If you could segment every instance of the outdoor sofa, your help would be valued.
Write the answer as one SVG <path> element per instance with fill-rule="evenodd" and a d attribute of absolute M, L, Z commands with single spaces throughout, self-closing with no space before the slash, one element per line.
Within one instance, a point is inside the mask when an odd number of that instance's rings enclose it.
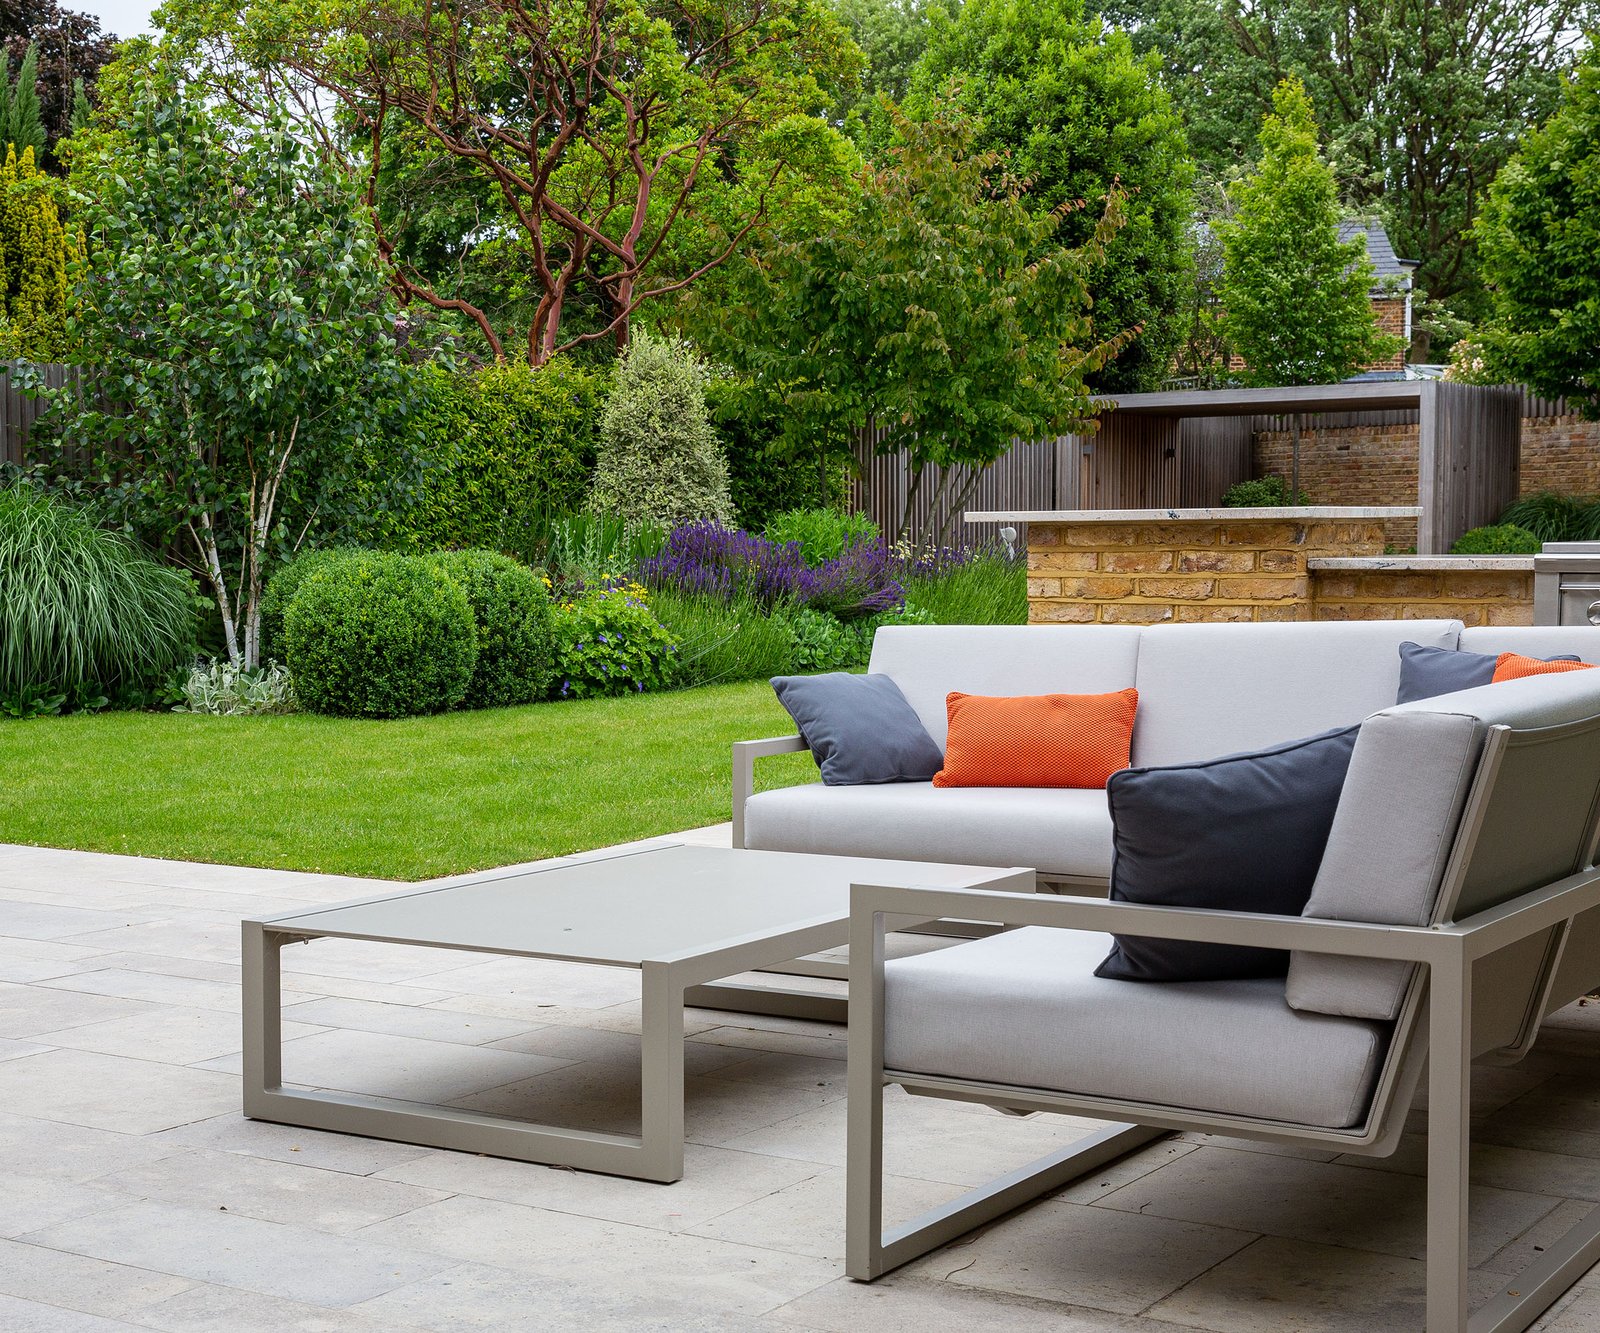
<path fill-rule="evenodd" d="M 1183 909 L 1085 897 L 855 886 L 851 922 L 847 1264 L 850 1276 L 867 1281 L 1173 1130 L 1193 1130 L 1379 1157 L 1394 1152 L 1425 1067 L 1428 1080 L 1426 1319 L 1427 1333 L 1518 1333 L 1600 1258 L 1600 1209 L 1581 1221 L 1467 1320 L 1468 1070 L 1473 1059 L 1514 1062 L 1532 1046 L 1542 1017 L 1600 982 L 1600 872 L 1593 869 L 1600 828 L 1600 670 L 1533 676 L 1393 707 L 1394 673 L 1387 664 L 1400 635 L 1536 653 L 1587 652 L 1595 631 L 1466 631 L 1446 621 L 1400 625 L 1182 628 L 1100 637 L 1069 631 L 909 632 L 880 645 L 877 662 L 902 673 L 924 709 L 938 680 L 997 688 L 1111 688 L 1125 671 L 1150 688 L 1150 721 L 1135 759 L 1162 762 L 1336 724 L 1365 709 L 1308 905 L 1300 916 Z M 883 1087 L 1027 1112 L 1052 1111 L 1116 1122 L 1065 1149 L 886 1233 L 882 1227 Z M 1109 932 L 1150 940 L 1223 942 L 1290 950 L 1287 975 L 1154 984 L 1096 977 Z M 976 916 L 1017 928 L 917 956 L 885 961 L 885 932 L 907 918 Z M 1094 870 L 1087 836 L 1056 869 Z M 749 831 L 776 839 L 780 825 L 763 814 Z M 1057 650 L 1015 651 L 1024 633 Z M 1010 653 L 979 654 L 982 639 Z"/>
<path fill-rule="evenodd" d="M 876 634 L 869 670 L 892 678 L 941 750 L 946 736 L 946 695 L 953 691 L 982 695 L 1098 694 L 1136 686 L 1139 696 L 1132 745 L 1133 766 L 1179 764 L 1254 749 L 1354 724 L 1396 702 L 1402 642 L 1488 654 L 1510 652 L 1541 657 L 1567 653 L 1600 664 L 1600 627 L 1465 628 L 1456 619 L 1296 623 L 1079 626 L 888 627 Z M 828 787 L 819 782 L 753 794 L 755 763 L 761 758 L 807 748 L 796 735 L 733 745 L 733 845 L 756 849 L 972 864 L 1030 865 L 1055 886 L 1104 890 L 1111 870 L 1112 828 L 1104 789 L 934 787 L 927 781 Z"/>

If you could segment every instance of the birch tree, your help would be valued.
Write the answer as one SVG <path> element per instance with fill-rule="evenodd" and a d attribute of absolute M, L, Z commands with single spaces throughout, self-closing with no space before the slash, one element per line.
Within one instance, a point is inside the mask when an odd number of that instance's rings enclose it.
<path fill-rule="evenodd" d="M 93 393 L 63 395 L 63 435 L 91 445 L 130 518 L 147 531 L 181 544 L 220 608 L 228 656 L 238 666 L 259 665 L 260 592 L 273 563 L 316 527 L 336 525 L 359 440 L 377 426 L 379 406 L 402 388 L 370 218 L 342 178 L 280 124 L 237 123 L 154 75 L 135 86 L 114 129 L 93 133 L 75 159 L 73 181 L 89 246 L 77 269 L 71 342 L 91 370 Z"/>

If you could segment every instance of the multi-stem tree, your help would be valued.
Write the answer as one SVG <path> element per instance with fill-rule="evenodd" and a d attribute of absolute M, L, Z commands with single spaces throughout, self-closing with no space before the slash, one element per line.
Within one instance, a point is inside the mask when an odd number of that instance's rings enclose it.
<path fill-rule="evenodd" d="M 192 55 L 221 94 L 252 103 L 263 95 L 296 100 L 326 149 L 365 172 L 382 250 L 399 297 L 454 313 L 476 327 L 494 357 L 522 354 L 537 366 L 561 351 L 604 339 L 625 346 L 631 319 L 647 301 L 680 290 L 733 255 L 793 175 L 804 175 L 838 134 L 817 115 L 831 98 L 818 79 L 852 76 L 860 55 L 823 0 L 466 0 L 442 5 L 425 0 L 249 0 L 238 8 L 175 0 L 164 11 L 168 57 Z M 427 265 L 410 252 L 412 215 L 390 206 L 386 165 L 395 156 L 471 197 L 450 263 Z M 528 294 L 511 326 L 500 323 L 462 277 L 478 252 L 492 256 Z"/>
<path fill-rule="evenodd" d="M 1090 318 L 1089 281 L 1124 216 L 1119 193 L 1091 205 L 1104 211 L 1088 240 L 1075 248 L 1051 244 L 1064 214 L 1084 206 L 1074 202 L 1042 214 L 1025 206 L 1023 183 L 1006 173 L 999 153 L 973 151 L 974 125 L 945 104 L 919 122 L 890 111 L 899 141 L 885 166 L 866 170 L 848 211 L 809 234 L 774 241 L 740 262 L 729 305 L 719 313 L 720 351 L 782 398 L 788 445 L 797 452 L 876 423 L 880 453 L 906 452 L 912 473 L 900 531 L 925 504 L 935 535 L 951 529 L 984 470 L 1020 439 L 1095 429 L 1088 380 L 1127 344 L 1134 330 L 1097 331 Z"/>
<path fill-rule="evenodd" d="M 79 272 L 72 335 L 98 394 L 62 393 L 63 437 L 85 440 L 101 454 L 108 503 L 121 500 L 128 519 L 158 538 L 184 543 L 220 609 L 229 658 L 249 668 L 259 664 L 260 593 L 271 566 L 312 528 L 335 527 L 353 499 L 362 438 L 378 428 L 383 404 L 398 402 L 402 385 L 370 218 L 343 179 L 282 126 L 237 122 L 207 100 L 156 78 L 133 78 L 121 118 L 109 129 L 92 131 L 73 160 L 89 245 Z"/>

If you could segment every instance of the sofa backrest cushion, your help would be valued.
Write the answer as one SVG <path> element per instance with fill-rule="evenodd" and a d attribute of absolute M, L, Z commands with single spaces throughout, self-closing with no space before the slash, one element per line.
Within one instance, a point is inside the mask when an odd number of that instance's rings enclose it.
<path fill-rule="evenodd" d="M 947 696 L 952 692 L 993 696 L 1109 693 L 1134 686 L 1141 631 L 1135 627 L 1111 626 L 889 626 L 876 631 L 869 671 L 893 678 L 941 752 L 947 737 Z"/>
<path fill-rule="evenodd" d="M 1319 872 L 1302 915 L 1340 920 L 1421 926 L 1429 920 L 1481 750 L 1485 728 L 1474 716 L 1452 713 L 1407 713 L 1396 710 L 1377 714 L 1362 724 Z M 1291 1006 L 1301 1011 L 1384 1020 L 1397 1017 L 1413 969 L 1410 964 L 1295 951 L 1291 957 L 1286 995 Z"/>
<path fill-rule="evenodd" d="M 1566 626 L 1469 627 L 1462 631 L 1459 647 L 1475 653 L 1496 655 L 1506 652 L 1513 652 L 1527 656 L 1546 659 L 1561 655 L 1573 655 L 1586 662 L 1600 664 L 1600 627 L 1585 625 Z"/>
<path fill-rule="evenodd" d="M 1494 725 L 1529 730 L 1572 723 L 1600 714 L 1600 673 L 1586 671 L 1537 676 L 1480 687 L 1384 710 L 1363 723 L 1306 916 L 1418 926 L 1434 920 L 1440 886 L 1487 730 Z M 1398 1014 L 1413 968 L 1410 964 L 1296 952 L 1292 956 L 1287 987 L 1288 1002 L 1299 1010 L 1385 1020 Z"/>
<path fill-rule="evenodd" d="M 1399 679 L 1399 645 L 1406 640 L 1433 647 L 1456 648 L 1461 627 L 1458 621 L 1402 621 L 1162 625 L 1147 630 L 1140 645 L 1137 680 L 1141 700 L 1131 760 L 1137 767 L 1183 763 L 1266 746 L 1355 723 L 1394 703 Z"/>

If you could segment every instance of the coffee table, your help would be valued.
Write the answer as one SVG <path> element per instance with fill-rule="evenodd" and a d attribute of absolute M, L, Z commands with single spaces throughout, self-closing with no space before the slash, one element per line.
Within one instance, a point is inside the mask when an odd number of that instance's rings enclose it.
<path fill-rule="evenodd" d="M 774 969 L 817 975 L 792 960 L 847 943 L 851 884 L 1033 891 L 1034 871 L 675 845 L 570 858 L 533 869 L 488 872 L 388 896 L 243 922 L 244 1115 L 256 1119 L 666 1182 L 682 1178 L 684 1142 L 684 1007 L 688 1005 L 843 1021 L 844 999 L 775 986 L 711 984 L 747 971 Z M 642 975 L 641 1134 L 623 1135 L 531 1122 L 458 1108 L 282 1084 L 280 950 L 284 945 L 323 938 L 344 938 L 636 969 Z"/>

